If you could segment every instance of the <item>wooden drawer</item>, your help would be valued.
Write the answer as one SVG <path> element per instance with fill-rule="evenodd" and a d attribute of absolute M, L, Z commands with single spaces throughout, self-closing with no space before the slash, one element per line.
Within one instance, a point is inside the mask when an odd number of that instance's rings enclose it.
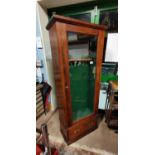
<path fill-rule="evenodd" d="M 95 127 L 96 127 L 97 122 L 96 124 L 96 119 L 95 117 L 91 117 L 88 119 L 82 120 L 79 122 L 71 126 L 68 130 L 68 135 L 70 140 L 75 139 L 78 137 L 79 137 L 88 131 L 94 128 Z"/>

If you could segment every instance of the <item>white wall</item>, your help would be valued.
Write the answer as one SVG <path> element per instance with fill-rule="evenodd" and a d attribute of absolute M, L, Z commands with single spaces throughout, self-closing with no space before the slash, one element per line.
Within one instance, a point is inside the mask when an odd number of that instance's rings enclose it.
<path fill-rule="evenodd" d="M 48 22 L 48 16 L 46 10 L 47 9 L 45 9 L 37 3 L 37 13 L 39 21 L 40 28 L 41 32 L 41 36 L 43 45 L 43 50 L 45 54 L 46 65 L 48 76 L 49 84 L 52 86 L 51 97 L 52 110 L 55 110 L 56 106 L 57 108 L 56 95 L 55 90 L 55 86 L 53 71 L 52 60 L 50 44 L 49 33 L 46 29 L 46 26 Z"/>
<path fill-rule="evenodd" d="M 116 62 L 118 62 L 118 33 L 108 33 L 107 43 L 106 48 L 105 61 Z"/>
<path fill-rule="evenodd" d="M 57 7 L 64 6 L 68 5 L 81 3 L 90 1 L 94 1 L 92 0 L 38 0 L 40 4 L 43 4 L 41 5 L 47 8 Z"/>

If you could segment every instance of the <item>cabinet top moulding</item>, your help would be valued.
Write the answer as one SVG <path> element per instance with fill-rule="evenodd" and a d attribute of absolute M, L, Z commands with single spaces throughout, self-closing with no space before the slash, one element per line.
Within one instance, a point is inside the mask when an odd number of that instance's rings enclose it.
<path fill-rule="evenodd" d="M 46 27 L 47 30 L 49 30 L 53 24 L 57 21 L 64 23 L 70 24 L 73 25 L 77 25 L 85 27 L 93 28 L 94 29 L 105 30 L 108 28 L 104 25 L 98 25 L 84 21 L 78 20 L 79 19 L 74 19 L 69 17 L 65 17 L 58 15 L 53 15 L 48 24 Z"/>

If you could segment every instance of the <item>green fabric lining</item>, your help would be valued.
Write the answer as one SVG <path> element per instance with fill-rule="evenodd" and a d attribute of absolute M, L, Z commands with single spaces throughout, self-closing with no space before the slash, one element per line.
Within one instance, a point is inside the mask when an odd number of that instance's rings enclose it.
<path fill-rule="evenodd" d="M 71 93 L 72 111 L 73 117 L 72 115 L 72 120 L 74 121 L 93 113 L 93 109 L 94 93 L 94 84 L 95 80 L 93 72 L 94 65 L 91 65 L 87 63 L 86 63 L 78 66 L 79 65 L 73 66 L 75 65 L 70 65 L 70 79 Z"/>

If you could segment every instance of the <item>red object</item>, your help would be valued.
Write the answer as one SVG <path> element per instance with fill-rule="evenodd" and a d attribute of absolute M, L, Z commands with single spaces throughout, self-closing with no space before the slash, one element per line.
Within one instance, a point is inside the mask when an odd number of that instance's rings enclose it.
<path fill-rule="evenodd" d="M 40 155 L 40 154 L 42 151 L 38 145 L 36 143 L 36 155 Z"/>
<path fill-rule="evenodd" d="M 57 150 L 56 150 L 53 155 L 59 155 Z"/>
<path fill-rule="evenodd" d="M 47 110 L 48 107 L 48 99 L 50 95 L 51 90 L 51 88 L 47 94 L 45 102 L 45 106 Z"/>

